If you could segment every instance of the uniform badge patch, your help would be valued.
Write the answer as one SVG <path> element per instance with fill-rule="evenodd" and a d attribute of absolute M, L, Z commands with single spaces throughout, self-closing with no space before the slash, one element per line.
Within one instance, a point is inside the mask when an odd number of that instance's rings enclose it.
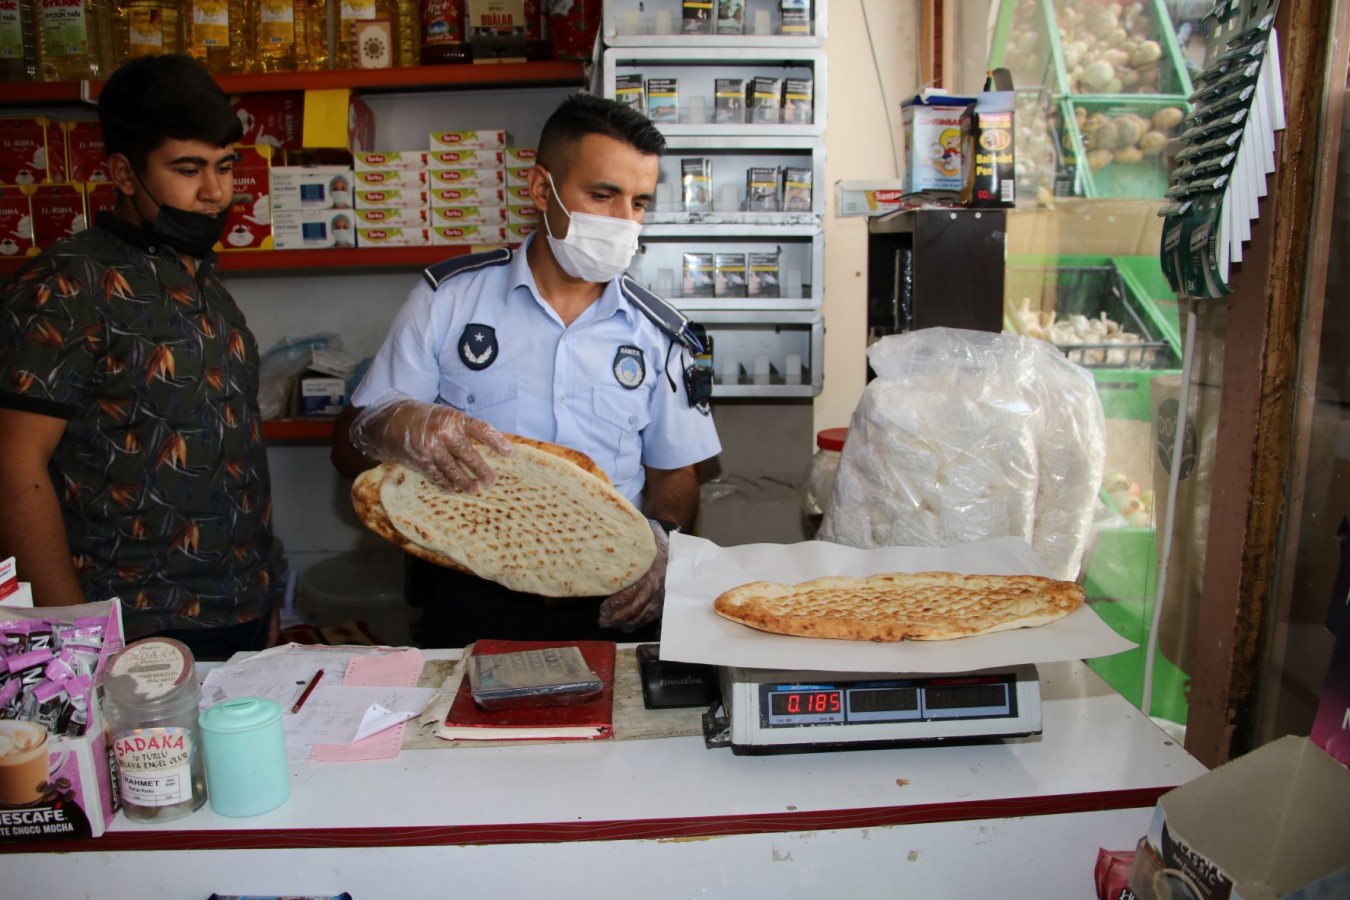
<path fill-rule="evenodd" d="M 628 345 L 619 346 L 613 361 L 613 371 L 616 379 L 620 385 L 627 389 L 635 389 L 641 385 L 645 379 L 646 371 L 643 351 L 636 347 Z"/>
<path fill-rule="evenodd" d="M 498 354 L 498 343 L 494 328 L 485 325 L 470 323 L 466 327 L 460 337 L 458 344 L 458 353 L 461 360 L 469 369 L 479 371 L 487 368 L 496 361 Z"/>

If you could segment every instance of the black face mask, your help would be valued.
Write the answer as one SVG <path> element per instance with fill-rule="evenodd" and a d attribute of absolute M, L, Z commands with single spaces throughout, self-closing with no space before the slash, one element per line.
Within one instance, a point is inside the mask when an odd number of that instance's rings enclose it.
<path fill-rule="evenodd" d="M 228 211 L 223 211 L 215 215 L 192 212 L 161 204 L 155 221 L 148 227 L 157 238 L 180 252 L 196 258 L 203 258 L 209 254 L 224 232 Z"/>
<path fill-rule="evenodd" d="M 192 212 L 160 203 L 149 191 L 141 180 L 141 185 L 146 194 L 159 208 L 156 219 L 146 226 L 157 239 L 184 254 L 201 259 L 209 254 L 224 232 L 228 209 L 214 215 Z"/>

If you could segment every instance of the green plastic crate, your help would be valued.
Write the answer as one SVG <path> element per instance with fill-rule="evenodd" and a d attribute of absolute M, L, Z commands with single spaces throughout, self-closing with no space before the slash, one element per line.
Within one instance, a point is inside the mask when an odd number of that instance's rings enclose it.
<path fill-rule="evenodd" d="M 1077 162 L 1084 196 L 1095 198 L 1155 198 L 1162 202 L 1168 186 L 1168 175 L 1162 150 L 1178 133 L 1180 120 L 1174 125 L 1154 121 L 1172 109 L 1182 117 L 1190 107 L 1183 96 L 1114 96 L 1076 96 L 1062 100 L 1062 128 L 1072 132 L 1072 152 Z M 1157 152 L 1150 156 L 1143 156 L 1139 146 L 1151 140 Z M 1123 147 L 1119 143 L 1129 136 L 1126 131 L 1138 129 L 1140 138 Z M 1109 154 L 1111 158 L 1102 165 L 1094 154 Z M 1096 145 L 1094 140 L 1099 134 L 1106 146 Z M 1100 122 L 1100 129 L 1088 130 Z"/>

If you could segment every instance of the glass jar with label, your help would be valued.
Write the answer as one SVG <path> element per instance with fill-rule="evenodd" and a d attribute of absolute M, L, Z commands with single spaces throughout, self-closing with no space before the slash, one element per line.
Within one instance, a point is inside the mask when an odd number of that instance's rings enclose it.
<path fill-rule="evenodd" d="M 826 509 L 848 431 L 848 428 L 832 428 L 819 431 L 816 438 L 817 450 L 810 462 L 801 484 L 801 505 L 809 526 L 809 536 L 813 537 L 823 521 L 823 514 Z"/>
<path fill-rule="evenodd" d="M 192 653 L 183 643 L 167 638 L 149 638 L 130 644 L 111 659 L 104 683 L 103 708 L 109 724 L 116 759 L 123 810 L 129 820 L 163 822 L 179 818 L 201 807 L 206 799 L 206 779 L 198 723 L 199 690 Z"/>

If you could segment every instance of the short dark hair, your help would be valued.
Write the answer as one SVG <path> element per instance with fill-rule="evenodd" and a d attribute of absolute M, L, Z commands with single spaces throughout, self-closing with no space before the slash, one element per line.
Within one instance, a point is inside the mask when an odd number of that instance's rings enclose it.
<path fill-rule="evenodd" d="M 537 161 L 559 179 L 565 176 L 573 148 L 585 135 L 600 134 L 623 142 L 644 154 L 659 156 L 665 151 L 665 138 L 651 120 L 637 111 L 616 101 L 587 93 L 576 93 L 567 97 L 545 122 L 540 136 Z"/>
<path fill-rule="evenodd" d="M 119 67 L 108 79 L 99 96 L 98 111 L 106 152 L 125 154 L 136 170 L 143 171 L 148 156 L 166 140 L 199 140 L 217 147 L 233 144 L 242 137 L 243 127 L 227 96 L 202 66 L 188 55 L 140 56 Z"/>

